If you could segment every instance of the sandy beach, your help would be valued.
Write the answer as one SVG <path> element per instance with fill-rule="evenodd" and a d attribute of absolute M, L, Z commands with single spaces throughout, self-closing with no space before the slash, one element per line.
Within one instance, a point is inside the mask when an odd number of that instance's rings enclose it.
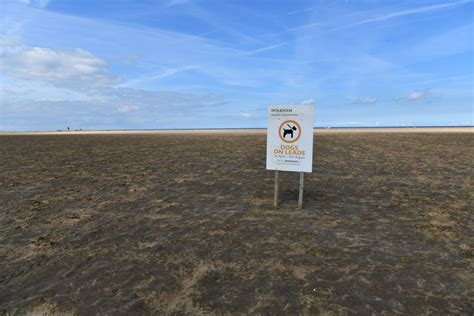
<path fill-rule="evenodd" d="M 314 172 L 305 178 L 304 210 L 297 212 L 298 174 L 281 173 L 281 208 L 273 208 L 273 173 L 265 170 L 265 134 L 246 131 L 242 132 L 156 132 L 62 133 L 58 135 L 5 135 L 0 137 L 0 258 L 0 311 L 4 313 L 61 313 L 82 315 L 123 313 L 134 314 L 275 314 L 283 312 L 287 314 L 420 314 L 428 311 L 437 314 L 469 314 L 472 310 L 473 258 L 472 191 L 473 132 L 435 133 L 380 132 L 369 133 L 317 130 L 314 140 Z"/>

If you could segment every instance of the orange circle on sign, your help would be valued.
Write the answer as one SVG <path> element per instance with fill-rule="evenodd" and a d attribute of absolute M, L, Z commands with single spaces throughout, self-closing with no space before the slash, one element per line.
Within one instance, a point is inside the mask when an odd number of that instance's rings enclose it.
<path fill-rule="evenodd" d="M 279 128 L 278 133 L 279 136 L 281 140 L 287 143 L 293 143 L 297 141 L 300 137 L 302 132 L 301 133 L 301 128 L 297 121 L 291 120 L 287 120 L 283 122 L 282 122 Z M 290 124 L 288 123 L 292 123 L 296 126 L 297 126 L 299 132 L 297 137 L 296 138 L 291 140 L 287 140 L 283 138 L 281 133 L 282 127 L 286 124 Z"/>

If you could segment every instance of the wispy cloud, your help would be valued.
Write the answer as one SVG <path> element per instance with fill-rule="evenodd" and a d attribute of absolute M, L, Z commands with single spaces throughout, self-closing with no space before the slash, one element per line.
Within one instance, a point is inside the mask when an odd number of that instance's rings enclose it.
<path fill-rule="evenodd" d="M 291 42 L 284 42 L 280 43 L 272 45 L 258 49 L 246 52 L 241 55 L 253 55 L 268 51 L 284 46 L 290 43 Z"/>
<path fill-rule="evenodd" d="M 404 10 L 391 13 L 380 16 L 359 21 L 338 27 L 333 30 L 336 30 L 350 28 L 352 27 L 369 23 L 378 22 L 392 19 L 410 15 L 421 14 L 426 12 L 449 8 L 465 4 L 473 2 L 470 0 L 466 0 L 464 1 L 460 1 L 441 4 L 426 6 L 408 10 Z"/>
<path fill-rule="evenodd" d="M 365 97 L 361 98 L 356 98 L 352 100 L 352 103 L 355 104 L 374 104 L 378 101 L 376 97 Z"/>
<path fill-rule="evenodd" d="M 407 95 L 405 96 L 397 97 L 393 100 L 398 101 L 409 101 L 407 102 L 421 101 L 427 99 L 428 97 L 432 97 L 432 96 L 429 90 L 414 90 Z"/>
<path fill-rule="evenodd" d="M 315 7 L 308 7 L 310 8 L 306 8 L 298 10 L 291 11 L 286 14 L 290 15 L 297 14 L 301 13 L 308 12 L 315 10 Z"/>
<path fill-rule="evenodd" d="M 426 91 L 413 91 L 408 95 L 406 99 L 409 101 L 417 101 L 426 98 L 426 97 L 428 94 L 428 92 Z"/>
<path fill-rule="evenodd" d="M 117 109 L 117 111 L 122 113 L 126 113 L 138 110 L 139 108 L 138 106 L 124 105 L 120 105 Z"/>
<path fill-rule="evenodd" d="M 301 104 L 304 105 L 313 105 L 315 104 L 315 100 L 313 99 L 309 99 L 302 101 Z"/>
<path fill-rule="evenodd" d="M 184 4 L 186 4 L 186 9 L 179 12 L 202 21 L 210 26 L 216 31 L 224 32 L 238 40 L 250 43 L 256 43 L 260 44 L 264 43 L 262 40 L 250 35 L 244 33 L 238 28 L 233 27 L 229 26 L 228 21 L 204 7 L 197 4 L 197 3 L 190 0 L 172 0 L 173 6 Z"/>
<path fill-rule="evenodd" d="M 161 79 L 167 77 L 183 72 L 193 69 L 195 69 L 199 67 L 199 65 L 192 65 L 194 66 L 189 66 L 178 68 L 172 68 L 156 73 L 149 74 L 139 77 L 118 85 L 116 86 L 123 87 L 127 87 L 135 85 L 139 83 Z"/>
<path fill-rule="evenodd" d="M 18 2 L 22 3 L 36 7 L 41 8 L 45 8 L 49 4 L 51 0 L 19 0 Z"/>

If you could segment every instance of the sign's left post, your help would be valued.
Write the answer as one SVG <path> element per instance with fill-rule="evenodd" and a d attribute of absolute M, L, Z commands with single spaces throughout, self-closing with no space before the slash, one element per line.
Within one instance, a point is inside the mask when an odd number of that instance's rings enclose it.
<path fill-rule="evenodd" d="M 279 174 L 278 170 L 275 170 L 275 180 L 274 197 L 274 206 L 278 208 L 279 206 Z"/>

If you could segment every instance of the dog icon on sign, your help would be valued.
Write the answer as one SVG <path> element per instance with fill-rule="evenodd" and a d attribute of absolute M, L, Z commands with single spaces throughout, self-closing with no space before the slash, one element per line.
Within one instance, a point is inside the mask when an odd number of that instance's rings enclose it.
<path fill-rule="evenodd" d="M 301 134 L 301 128 L 297 121 L 291 120 L 287 120 L 283 122 L 282 122 L 279 129 L 279 135 L 280 139 L 287 143 L 291 143 L 295 142 L 300 138 Z"/>
<path fill-rule="evenodd" d="M 295 126 L 290 126 L 290 124 L 287 124 L 288 128 L 283 128 L 283 138 L 286 138 L 287 135 L 290 135 L 291 139 L 293 139 L 294 133 L 294 131 L 297 131 L 297 127 Z"/>

